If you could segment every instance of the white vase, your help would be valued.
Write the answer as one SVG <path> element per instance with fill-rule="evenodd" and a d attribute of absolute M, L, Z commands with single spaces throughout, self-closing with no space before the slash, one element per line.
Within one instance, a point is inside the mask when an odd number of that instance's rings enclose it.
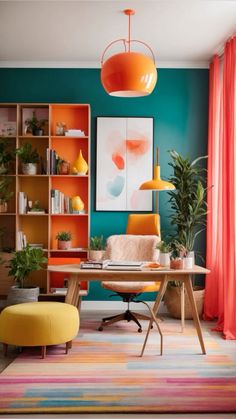
<path fill-rule="evenodd" d="M 184 269 L 192 269 L 194 267 L 195 263 L 195 255 L 194 251 L 192 251 L 187 254 L 187 255 L 183 260 L 184 265 Z"/>
<path fill-rule="evenodd" d="M 194 264 L 193 263 L 193 258 L 191 257 L 186 257 L 184 258 L 183 259 L 183 268 L 186 269 L 192 269 Z"/>
<path fill-rule="evenodd" d="M 22 173 L 26 175 L 36 175 L 37 173 L 37 163 L 22 163 Z"/>
<path fill-rule="evenodd" d="M 159 261 L 162 266 L 166 266 L 169 267 L 170 265 L 170 257 L 169 253 L 164 253 L 160 252 L 160 256 Z"/>

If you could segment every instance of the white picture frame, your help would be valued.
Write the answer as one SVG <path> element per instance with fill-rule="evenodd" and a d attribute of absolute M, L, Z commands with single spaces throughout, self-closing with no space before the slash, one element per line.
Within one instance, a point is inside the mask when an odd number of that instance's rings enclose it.
<path fill-rule="evenodd" d="M 97 145 L 96 168 L 96 211 L 152 211 L 152 192 L 139 190 L 140 185 L 153 177 L 153 118 L 149 117 L 97 117 Z"/>

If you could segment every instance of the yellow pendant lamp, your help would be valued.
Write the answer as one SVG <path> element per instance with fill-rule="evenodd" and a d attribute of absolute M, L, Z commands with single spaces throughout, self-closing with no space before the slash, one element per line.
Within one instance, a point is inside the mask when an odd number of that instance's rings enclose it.
<path fill-rule="evenodd" d="M 154 167 L 154 174 L 153 179 L 147 181 L 140 185 L 139 189 L 142 190 L 150 190 L 158 192 L 159 191 L 163 191 L 174 190 L 176 189 L 174 185 L 170 182 L 162 180 L 160 176 L 160 167 L 158 163 L 158 146 L 156 149 L 156 164 Z M 156 211 L 158 214 L 158 195 L 156 192 Z"/>
<path fill-rule="evenodd" d="M 153 52 L 147 44 L 141 41 L 130 39 L 130 17 L 136 13 L 133 9 L 127 9 L 123 12 L 129 17 L 128 40 L 124 39 L 115 40 L 109 44 L 102 55 L 101 64 L 101 81 L 104 88 L 109 95 L 120 97 L 137 97 L 149 95 L 153 90 L 157 81 L 157 72 L 155 64 L 155 60 Z M 105 54 L 110 47 L 117 42 L 122 42 L 124 46 L 125 51 L 114 55 L 104 61 Z M 143 54 L 136 52 L 131 52 L 130 45 L 135 42 L 143 45 L 150 50 L 152 58 Z"/>

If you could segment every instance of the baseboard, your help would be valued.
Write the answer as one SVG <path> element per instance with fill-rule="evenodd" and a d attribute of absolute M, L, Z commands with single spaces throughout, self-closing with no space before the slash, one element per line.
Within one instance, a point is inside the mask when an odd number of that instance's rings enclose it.
<path fill-rule="evenodd" d="M 86 310 L 89 311 L 123 311 L 127 308 L 127 304 L 121 301 L 91 301 L 83 300 L 82 303 L 82 311 Z M 131 303 L 130 308 L 135 311 L 143 312 L 147 312 L 148 311 L 147 307 L 143 304 L 139 304 Z M 163 314 L 167 312 L 163 302 L 162 301 L 158 312 Z M 150 301 L 146 302 L 152 306 L 154 302 Z"/>

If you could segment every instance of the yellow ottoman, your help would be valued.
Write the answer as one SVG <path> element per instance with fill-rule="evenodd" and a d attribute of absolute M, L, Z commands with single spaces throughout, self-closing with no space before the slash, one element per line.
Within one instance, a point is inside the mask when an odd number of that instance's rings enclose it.
<path fill-rule="evenodd" d="M 66 343 L 66 354 L 72 345 L 72 339 L 77 335 L 79 328 L 79 314 L 77 308 L 69 304 L 56 302 L 34 302 L 30 303 L 25 303 L 7 307 L 0 313 L 0 342 L 3 343 L 4 353 L 6 356 L 7 352 L 8 344 L 19 346 L 42 346 L 42 359 L 46 354 L 46 346 Z"/>

